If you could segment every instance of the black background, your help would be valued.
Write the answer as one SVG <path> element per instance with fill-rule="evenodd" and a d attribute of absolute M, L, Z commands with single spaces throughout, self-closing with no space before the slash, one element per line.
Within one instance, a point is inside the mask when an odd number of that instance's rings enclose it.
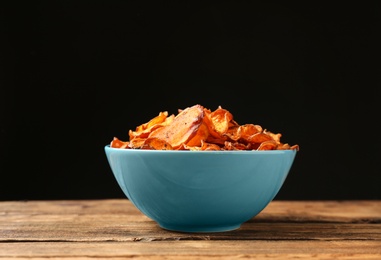
<path fill-rule="evenodd" d="M 171 114 L 194 104 L 200 104 L 212 110 L 220 105 L 232 112 L 238 124 L 255 123 L 271 131 L 282 133 L 282 142 L 301 145 L 288 178 L 275 199 L 381 199 L 380 142 L 380 90 L 381 85 L 380 52 L 380 4 L 377 0 L 351 4 L 311 2 L 234 1 L 151 1 L 54 1 L 1 2 L 0 45 L 0 200 L 124 198 L 113 176 L 104 153 L 104 147 L 114 136 L 127 140 L 128 131 L 156 116 L 161 111 L 167 111 Z"/>

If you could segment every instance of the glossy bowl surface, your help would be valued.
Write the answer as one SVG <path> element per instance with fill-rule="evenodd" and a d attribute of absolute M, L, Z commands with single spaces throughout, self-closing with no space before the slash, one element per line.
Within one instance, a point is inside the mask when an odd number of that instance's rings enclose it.
<path fill-rule="evenodd" d="M 261 151 L 170 151 L 123 149 L 111 148 L 107 144 L 104 149 L 111 169 L 120 187 L 128 199 L 144 214 L 156 222 L 164 229 L 185 232 L 220 232 L 238 229 L 245 222 L 256 216 L 270 203 L 279 191 L 285 180 L 290 170 L 297 152 L 293 150 Z"/>

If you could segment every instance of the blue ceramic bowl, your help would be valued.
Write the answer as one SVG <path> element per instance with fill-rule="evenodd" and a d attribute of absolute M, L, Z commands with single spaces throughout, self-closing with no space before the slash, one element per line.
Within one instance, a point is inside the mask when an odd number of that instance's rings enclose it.
<path fill-rule="evenodd" d="M 158 223 L 160 227 L 169 230 L 185 232 L 220 232 L 238 229 L 241 225 L 261 212 L 273 199 L 279 191 L 287 176 L 292 165 L 297 152 L 293 150 L 257 151 L 169 151 L 125 149 L 111 148 L 107 145 L 105 151 L 111 169 L 120 187 L 131 202 L 144 214 Z"/>

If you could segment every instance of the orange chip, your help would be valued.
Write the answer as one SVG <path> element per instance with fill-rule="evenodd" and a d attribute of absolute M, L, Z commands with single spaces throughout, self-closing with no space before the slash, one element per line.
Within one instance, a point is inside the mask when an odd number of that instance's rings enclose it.
<path fill-rule="evenodd" d="M 212 123 L 212 130 L 216 132 L 220 136 L 224 134 L 228 131 L 229 127 L 229 124 L 233 118 L 233 115 L 228 111 L 220 106 L 215 110 L 216 111 L 207 114 L 207 115 L 209 119 Z M 215 136 L 214 133 L 213 136 Z"/>
<path fill-rule="evenodd" d="M 235 143 L 227 141 L 224 144 L 224 150 L 248 150 L 248 148 L 250 144 L 248 145 L 242 144 L 244 143 L 234 142 Z"/>
<path fill-rule="evenodd" d="M 220 146 L 216 145 L 217 144 L 203 142 L 202 147 L 201 147 L 203 151 L 217 151 L 222 150 Z"/>
<path fill-rule="evenodd" d="M 228 131 L 223 135 L 228 138 L 225 139 L 228 139 L 232 141 L 239 141 L 237 140 L 241 139 L 241 127 L 239 126 L 233 126 L 228 129 Z"/>
<path fill-rule="evenodd" d="M 137 138 L 144 138 L 148 137 L 151 132 L 156 129 L 169 124 L 173 121 L 174 117 L 174 115 L 172 115 L 168 117 L 168 112 L 164 111 L 166 112 L 160 112 L 158 116 L 154 118 L 147 123 L 141 125 L 137 127 L 135 131 L 129 130 L 129 135 L 130 139 Z"/>
<path fill-rule="evenodd" d="M 247 141 L 250 143 L 264 143 L 262 142 L 273 140 L 273 138 L 269 135 L 265 133 L 257 133 L 253 135 L 252 135 L 247 138 Z"/>
<path fill-rule="evenodd" d="M 171 145 L 175 149 L 186 143 L 190 140 L 196 135 L 199 128 L 203 121 L 204 113 L 203 107 L 199 105 L 194 106 L 190 107 L 183 110 L 175 117 L 171 123 L 165 126 L 158 128 L 151 133 L 148 137 L 153 137 L 161 139 L 165 141 Z"/>
<path fill-rule="evenodd" d="M 154 138 L 152 137 L 146 139 L 141 147 L 141 149 L 158 150 L 173 150 L 172 146 L 170 144 L 163 140 L 158 138 Z"/>
<path fill-rule="evenodd" d="M 278 145 L 276 141 L 272 140 L 268 140 L 270 141 L 265 141 L 261 143 L 257 149 L 258 150 L 276 150 Z"/>
<path fill-rule="evenodd" d="M 219 137 L 221 138 L 216 138 L 211 135 L 209 135 L 205 141 L 209 143 L 213 143 L 218 145 L 222 145 L 223 146 L 225 142 L 228 139 L 224 136 Z"/>
<path fill-rule="evenodd" d="M 207 140 L 207 139 L 209 135 L 208 127 L 204 121 L 203 121 L 200 126 L 196 133 L 196 135 L 189 140 L 186 144 L 188 146 L 200 146 L 202 141 Z"/>
<path fill-rule="evenodd" d="M 128 140 L 127 142 L 122 141 L 115 137 L 114 137 L 110 144 L 110 147 L 115 148 L 127 148 L 129 144 Z"/>
<path fill-rule="evenodd" d="M 115 137 L 109 145 L 114 148 L 129 149 L 179 150 L 201 151 L 226 150 L 289 150 L 299 150 L 299 145 L 290 146 L 289 144 L 280 142 L 282 135 L 273 133 L 264 129 L 260 125 L 252 124 L 246 124 L 240 125 L 233 119 L 233 115 L 227 110 L 219 106 L 214 112 L 198 104 L 184 109 L 178 109 L 178 114 L 169 116 L 167 111 L 161 112 L 155 117 L 149 121 L 136 127 L 135 131 L 129 130 L 129 141 L 125 142 Z"/>
<path fill-rule="evenodd" d="M 263 132 L 271 136 L 273 139 L 274 140 L 279 143 L 280 143 L 280 140 L 282 135 L 279 133 L 275 134 L 266 130 Z"/>
<path fill-rule="evenodd" d="M 286 143 L 287 144 L 284 144 L 278 145 L 278 150 L 295 150 L 299 151 L 299 145 L 295 145 L 291 146 L 290 145 Z"/>
<path fill-rule="evenodd" d="M 187 150 L 196 151 L 212 151 L 221 150 L 221 147 L 218 145 L 212 143 L 208 143 L 203 141 L 201 142 L 201 146 L 187 146 L 186 144 L 184 148 Z"/>
<path fill-rule="evenodd" d="M 146 139 L 147 138 L 137 137 L 130 140 L 128 147 L 134 149 L 140 149 L 143 145 Z"/>
<path fill-rule="evenodd" d="M 258 133 L 260 133 L 262 132 L 262 128 L 258 125 L 250 124 L 246 124 L 244 125 L 231 127 L 226 135 L 232 140 L 235 141 L 237 141 L 241 139 L 245 142 L 250 142 L 250 137 Z"/>

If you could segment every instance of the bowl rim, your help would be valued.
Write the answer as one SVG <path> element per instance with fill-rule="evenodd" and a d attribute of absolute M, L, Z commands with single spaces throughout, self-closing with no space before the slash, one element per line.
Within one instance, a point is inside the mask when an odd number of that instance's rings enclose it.
<path fill-rule="evenodd" d="M 297 153 L 298 151 L 293 149 L 279 150 L 232 150 L 210 151 L 202 151 L 180 150 L 161 150 L 139 149 L 126 149 L 116 148 L 110 147 L 110 143 L 104 146 L 104 150 L 115 151 L 122 153 L 155 153 L 178 154 L 182 153 L 185 154 L 189 153 L 196 154 L 246 154 L 244 155 L 253 154 L 278 154 L 293 153 Z"/>

